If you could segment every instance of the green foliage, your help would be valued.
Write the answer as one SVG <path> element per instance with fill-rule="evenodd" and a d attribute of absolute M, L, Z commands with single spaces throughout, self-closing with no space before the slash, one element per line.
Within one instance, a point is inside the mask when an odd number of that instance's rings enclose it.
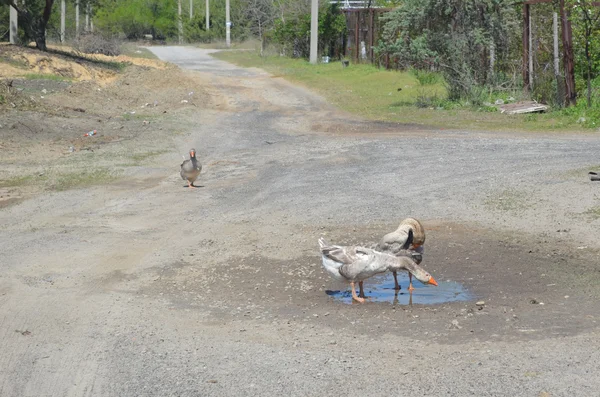
<path fill-rule="evenodd" d="M 576 124 L 586 128 L 600 128 L 600 75 L 591 81 L 592 90 L 591 105 L 589 107 L 587 101 L 579 100 L 575 106 L 571 106 L 560 110 L 560 115 L 564 117 L 571 124 Z M 583 78 L 580 79 L 582 86 L 581 92 L 585 94 L 585 82 Z"/>
<path fill-rule="evenodd" d="M 186 18 L 184 21 L 184 37 L 187 42 L 212 42 L 219 39 L 224 39 L 226 35 L 225 1 L 210 2 L 210 29 L 206 31 L 206 23 L 205 14 L 206 16 L 205 1 L 201 5 L 194 8 L 195 12 L 193 19 Z M 248 23 L 243 14 L 240 0 L 230 0 L 230 18 L 232 22 L 231 31 L 231 36 L 232 40 L 239 41 L 245 40 L 248 36 Z"/>
<path fill-rule="evenodd" d="M 34 40 L 37 48 L 43 51 L 47 51 L 46 42 L 46 29 L 51 12 L 54 0 L 29 0 L 25 2 L 15 2 L 11 0 L 0 0 L 0 5 L 13 5 L 17 9 L 18 15 L 18 23 L 21 33 L 20 42 L 27 43 Z"/>
<path fill-rule="evenodd" d="M 289 16 L 284 19 L 280 19 L 275 22 L 275 27 L 272 36 L 272 40 L 280 46 L 283 53 L 291 56 L 295 58 L 308 58 L 310 50 L 310 13 L 304 12 L 296 15 Z M 318 28 L 319 36 L 319 52 L 326 53 L 332 56 L 335 43 L 346 31 L 346 20 L 344 15 L 340 12 L 338 4 L 328 4 L 320 8 L 319 15 L 319 24 Z"/>
<path fill-rule="evenodd" d="M 516 7 L 506 0 L 406 0 L 395 10 L 383 16 L 384 27 L 381 40 L 376 50 L 378 54 L 387 54 L 402 70 L 411 67 L 423 70 L 441 70 L 448 86 L 449 99 L 455 100 L 466 98 L 475 105 L 481 102 L 481 87 L 487 84 L 497 84 L 497 71 L 505 71 L 510 62 L 511 48 L 517 39 L 520 28 Z M 490 48 L 494 49 L 496 63 L 494 73 L 490 72 Z"/>
<path fill-rule="evenodd" d="M 437 84 L 442 79 L 439 73 L 416 69 L 412 69 L 411 72 L 419 82 L 422 86 Z"/>
<path fill-rule="evenodd" d="M 0 6 L 0 41 L 8 41 L 9 39 L 9 7 L 4 6 Z M 2 4 L 1 1 L 0 4 Z"/>
<path fill-rule="evenodd" d="M 151 34 L 154 39 L 163 39 L 177 35 L 177 3 L 169 0 L 131 0 L 127 1 L 119 0 L 102 0 L 95 17 L 96 25 L 102 30 L 114 34 L 123 34 L 129 39 L 137 39 L 141 38 L 146 34 Z"/>

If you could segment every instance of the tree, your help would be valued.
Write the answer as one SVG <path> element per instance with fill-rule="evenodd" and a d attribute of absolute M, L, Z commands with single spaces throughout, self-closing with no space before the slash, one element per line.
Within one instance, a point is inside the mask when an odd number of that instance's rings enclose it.
<path fill-rule="evenodd" d="M 496 78 L 490 67 L 493 60 L 495 69 L 503 67 L 503 63 L 508 63 L 511 48 L 519 39 L 515 34 L 520 30 L 518 15 L 512 0 L 404 0 L 397 9 L 382 17 L 384 24 L 383 34 L 377 49 L 377 53 L 389 55 L 400 68 L 436 69 L 442 71 L 446 79 L 450 99 L 466 98 L 475 102 L 481 98 L 482 87 Z M 489 56 L 492 51 L 494 56 Z"/>
<path fill-rule="evenodd" d="M 15 0 L 0 0 L 0 4 L 11 6 L 16 9 L 21 21 L 25 33 L 25 37 L 27 41 L 31 40 L 35 41 L 37 48 L 42 51 L 47 51 L 46 40 L 46 29 L 51 13 L 54 0 L 29 0 L 17 3 Z"/>
<path fill-rule="evenodd" d="M 263 56 L 264 48 L 264 34 L 266 30 L 272 29 L 274 20 L 277 18 L 277 9 L 273 1 L 274 0 L 242 0 L 242 6 L 245 18 L 249 21 L 249 26 L 253 34 L 257 35 L 260 41 L 260 55 Z"/>
<path fill-rule="evenodd" d="M 578 29 L 580 36 L 584 43 L 583 49 L 584 51 L 587 87 L 587 103 L 588 107 L 592 107 L 592 76 L 594 72 L 594 61 L 596 57 L 594 55 L 594 46 L 597 42 L 600 31 L 600 7 L 594 6 L 593 2 L 589 0 L 576 0 L 573 8 L 580 16 Z"/>
<path fill-rule="evenodd" d="M 295 8 L 294 11 L 282 17 L 276 21 L 273 34 L 273 38 L 281 47 L 284 54 L 291 46 L 292 50 L 291 56 L 308 58 L 310 48 L 309 44 L 310 36 L 310 28 L 311 16 L 309 7 L 303 8 Z M 333 50 L 335 43 L 346 31 L 346 21 L 345 16 L 341 13 L 337 4 L 327 4 L 320 7 L 319 14 L 318 28 L 319 34 L 319 51 L 327 51 L 328 55 L 333 55 Z"/>
<path fill-rule="evenodd" d="M 161 39 L 176 35 L 177 31 L 177 3 L 167 0 L 134 0 L 130 1 L 116 0 L 103 0 L 100 4 L 96 16 L 97 25 L 104 30 L 115 34 L 120 33 L 124 33 L 127 38 L 132 39 L 142 38 L 144 34 L 152 34 L 154 39 Z"/>

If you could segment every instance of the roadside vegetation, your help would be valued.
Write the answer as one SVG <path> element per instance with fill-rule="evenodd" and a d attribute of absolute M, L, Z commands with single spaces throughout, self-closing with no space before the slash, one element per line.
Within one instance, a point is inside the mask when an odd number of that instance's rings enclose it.
<path fill-rule="evenodd" d="M 573 26 L 577 103 L 568 106 L 564 94 L 564 65 L 560 62 L 561 75 L 555 76 L 552 29 L 553 13 L 559 11 L 555 4 L 537 4 L 532 9 L 533 42 L 532 84 L 525 90 L 522 74 L 522 4 L 504 0 L 444 1 L 437 0 L 371 1 L 365 3 L 365 8 L 384 6 L 391 11 L 376 14 L 377 40 L 373 42 L 373 63 L 356 62 L 357 48 L 348 47 L 354 27 L 338 4 L 322 3 L 319 12 L 319 59 L 325 62 L 315 66 L 308 64 L 310 33 L 310 0 L 231 0 L 231 48 L 245 51 L 219 53 L 217 57 L 244 66 L 258 67 L 317 91 L 337 106 L 366 118 L 396 122 L 425 124 L 446 128 L 547 131 L 572 130 L 596 131 L 600 126 L 600 64 L 594 56 L 600 46 L 600 7 L 593 7 L 589 0 L 567 0 L 566 5 Z M 60 38 L 60 8 L 54 0 L 36 0 L 16 3 L 12 0 L 0 0 L 0 5 L 17 4 L 20 17 L 19 39 L 23 43 L 33 42 L 40 49 L 60 54 L 99 54 L 107 57 L 98 60 L 119 73 L 126 64 L 109 58 L 123 54 L 132 57 L 155 58 L 148 50 L 131 43 L 159 44 L 184 42 L 206 48 L 225 49 L 225 2 L 210 2 L 210 19 L 207 26 L 204 1 L 144 0 L 81 0 L 79 32 L 74 22 L 75 0 L 66 1 L 65 48 L 46 45 L 46 39 L 55 44 Z M 498 113 L 498 105 L 531 100 L 548 105 L 548 111 L 542 114 L 509 116 Z M 0 40 L 8 40 L 8 7 L 0 7 Z M 349 61 L 349 67 L 343 69 L 341 61 Z M 20 59 L 3 59 L 17 64 Z"/>
<path fill-rule="evenodd" d="M 486 93 L 482 104 L 476 105 L 463 99 L 454 101 L 449 99 L 445 82 L 442 74 L 419 71 L 414 69 L 403 71 L 390 71 L 365 64 L 358 64 L 343 68 L 340 62 L 312 65 L 303 59 L 295 59 L 274 55 L 260 57 L 258 50 L 253 52 L 245 51 L 222 51 L 213 55 L 218 58 L 245 67 L 260 67 L 276 77 L 281 77 L 304 86 L 319 93 L 333 104 L 349 112 L 369 119 L 393 122 L 423 124 L 447 129 L 460 128 L 513 131 L 551 131 L 572 130 L 590 131 L 580 122 L 581 114 L 587 114 L 587 109 L 581 103 L 576 107 L 541 114 L 509 115 L 501 114 L 493 104 L 499 99 L 508 101 L 510 94 L 491 91 Z"/>

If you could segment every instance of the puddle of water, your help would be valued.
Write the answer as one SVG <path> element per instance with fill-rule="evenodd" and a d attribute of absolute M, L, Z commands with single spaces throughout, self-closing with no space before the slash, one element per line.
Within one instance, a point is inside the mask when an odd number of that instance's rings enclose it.
<path fill-rule="evenodd" d="M 474 299 L 473 295 L 463 287 L 460 283 L 452 281 L 439 281 L 439 286 L 426 286 L 413 279 L 413 287 L 415 288 L 411 295 L 408 291 L 409 279 L 407 273 L 398 273 L 398 280 L 401 287 L 400 291 L 394 291 L 394 280 L 391 272 L 385 275 L 372 278 L 365 281 L 364 285 L 367 302 L 386 302 L 403 305 L 422 304 L 428 305 L 470 300 Z M 337 301 L 347 304 L 352 304 L 352 298 L 350 288 L 346 290 L 340 291 L 326 291 L 327 294 L 331 296 Z M 358 294 L 358 285 L 356 285 L 357 291 Z"/>

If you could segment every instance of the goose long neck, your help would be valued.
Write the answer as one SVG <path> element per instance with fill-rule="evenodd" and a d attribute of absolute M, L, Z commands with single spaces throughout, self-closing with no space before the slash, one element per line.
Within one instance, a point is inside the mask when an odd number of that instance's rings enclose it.
<path fill-rule="evenodd" d="M 407 256 L 402 256 L 386 255 L 387 267 L 388 270 L 395 271 L 405 270 L 413 274 L 419 270 L 420 268 L 413 259 Z"/>
<path fill-rule="evenodd" d="M 384 259 L 386 266 L 388 270 L 396 271 L 401 270 L 406 270 L 412 273 L 412 272 L 416 270 L 418 266 L 415 263 L 411 258 L 404 256 L 398 256 L 387 254 L 385 254 Z"/>

